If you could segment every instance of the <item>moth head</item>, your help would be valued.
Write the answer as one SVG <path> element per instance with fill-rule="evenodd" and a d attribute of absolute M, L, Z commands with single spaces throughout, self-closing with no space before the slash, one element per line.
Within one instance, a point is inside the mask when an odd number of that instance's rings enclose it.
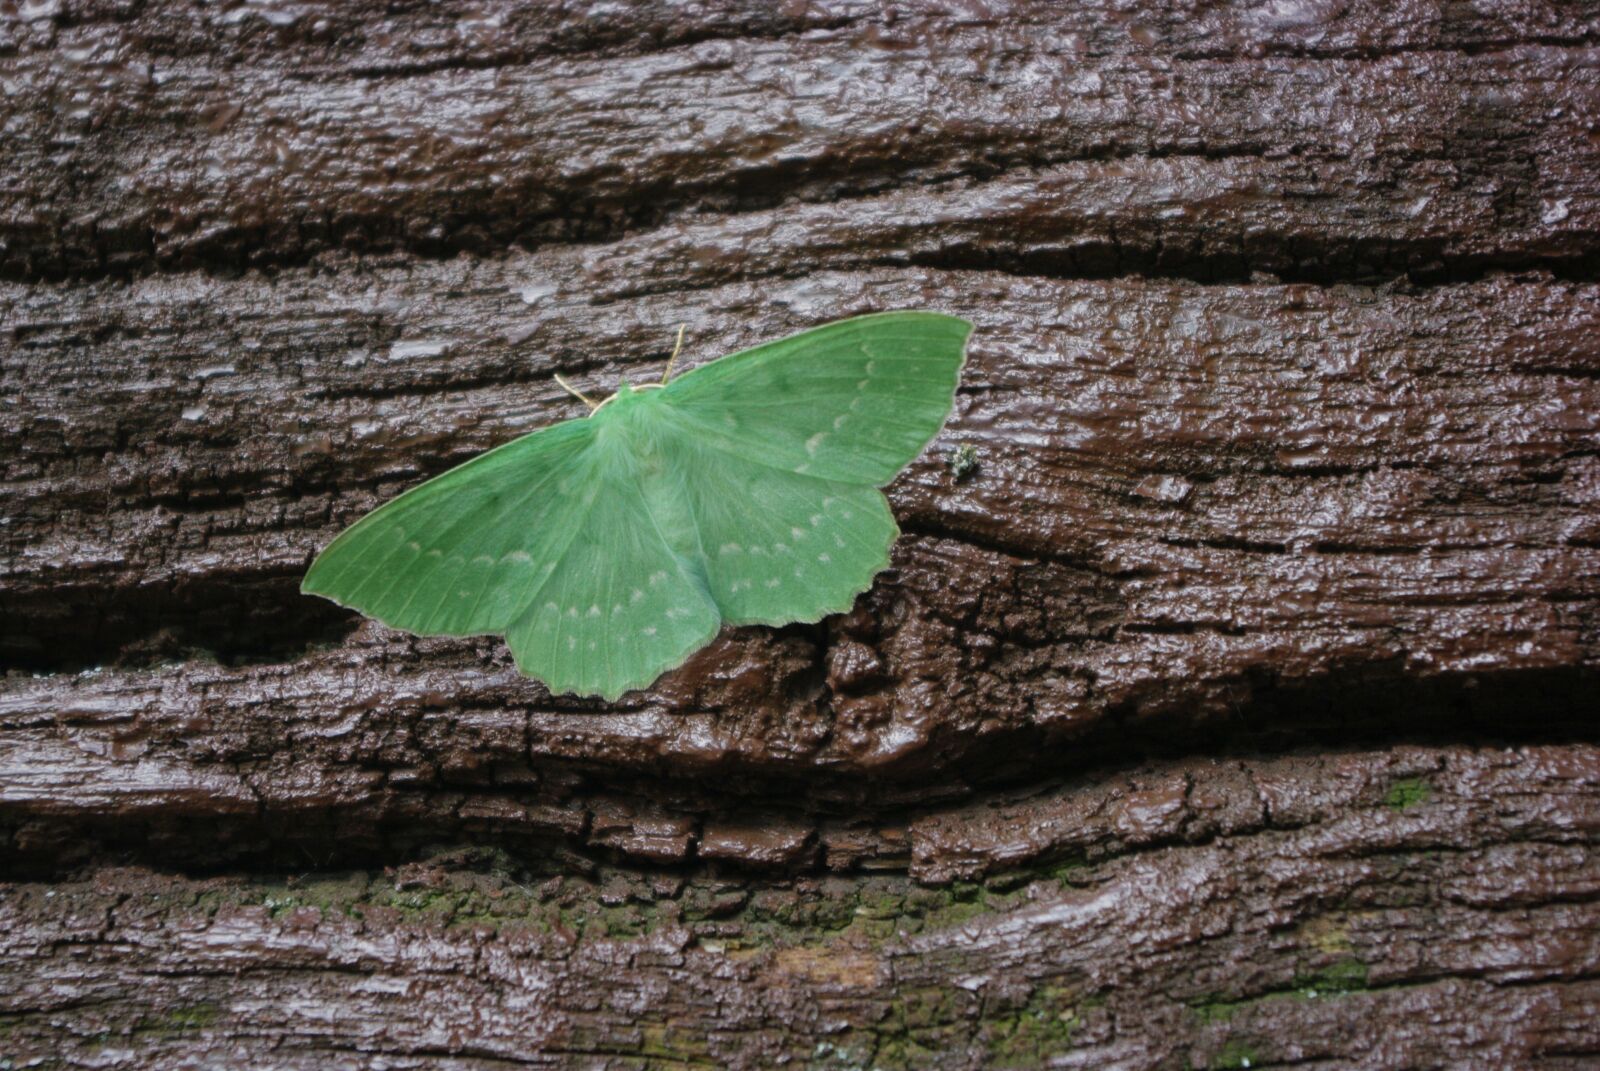
<path fill-rule="evenodd" d="M 598 403 L 572 386 L 559 374 L 554 375 L 556 382 L 569 393 L 589 407 L 591 417 L 607 405 L 615 401 L 627 399 L 648 390 L 660 389 L 666 386 L 669 381 L 678 356 L 681 351 L 686 325 L 680 325 L 676 343 L 665 369 L 659 382 L 644 384 L 637 388 L 632 388 L 625 379 L 620 382 L 617 392 Z"/>
<path fill-rule="evenodd" d="M 624 408 L 635 403 L 643 397 L 648 391 L 661 389 L 662 384 L 656 383 L 646 383 L 634 388 L 624 379 L 619 384 L 616 392 L 602 401 L 594 408 L 593 412 L 597 413 L 609 405 L 615 404 L 620 408 Z"/>

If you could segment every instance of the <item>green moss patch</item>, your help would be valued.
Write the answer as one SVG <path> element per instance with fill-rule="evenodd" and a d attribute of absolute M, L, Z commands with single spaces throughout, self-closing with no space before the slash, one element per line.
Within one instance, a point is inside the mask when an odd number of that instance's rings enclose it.
<path fill-rule="evenodd" d="M 1416 778 L 1397 780 L 1392 784 L 1385 797 L 1385 805 L 1396 811 L 1402 811 L 1425 802 L 1432 796 L 1432 786 L 1425 780 Z"/>
<path fill-rule="evenodd" d="M 1369 988 L 1367 966 L 1358 959 L 1351 957 L 1336 961 L 1328 966 L 1297 975 L 1292 988 L 1272 991 L 1254 996 L 1238 999 L 1220 997 L 1206 998 L 1189 1005 L 1200 1022 L 1208 1024 L 1226 1022 L 1245 1010 L 1268 1001 L 1283 1000 L 1314 1000 L 1340 996 Z"/>

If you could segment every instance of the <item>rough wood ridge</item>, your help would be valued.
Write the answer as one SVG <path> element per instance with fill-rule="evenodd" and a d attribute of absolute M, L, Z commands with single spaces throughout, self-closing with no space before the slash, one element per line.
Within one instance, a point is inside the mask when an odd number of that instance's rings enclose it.
<path fill-rule="evenodd" d="M 1582 1066 L 1597 1056 L 1600 620 L 1600 19 L 1584 4 L 912 4 L 214 5 L 46 2 L 0 6 L 0 898 L 0 1067 L 945 1067 Z M 520 432 L 576 414 L 551 373 L 603 387 L 659 368 L 684 321 L 694 361 L 831 318 L 894 307 L 941 308 L 978 325 L 955 413 L 942 437 L 887 493 L 903 531 L 892 568 L 852 611 L 811 627 L 730 630 L 681 670 L 610 707 L 555 696 L 516 675 L 498 641 L 409 639 L 296 592 L 306 562 L 343 525 L 392 494 Z M 957 443 L 975 449 L 978 469 L 959 480 L 949 462 Z"/>

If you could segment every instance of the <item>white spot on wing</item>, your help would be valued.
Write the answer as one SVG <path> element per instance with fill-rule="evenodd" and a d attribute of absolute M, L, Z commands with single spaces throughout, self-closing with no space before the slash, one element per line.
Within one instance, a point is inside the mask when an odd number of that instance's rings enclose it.
<path fill-rule="evenodd" d="M 848 419 L 848 414 L 842 414 L 834 419 L 832 423 L 833 430 L 839 430 Z"/>
<path fill-rule="evenodd" d="M 814 456 L 818 448 L 827 436 L 827 432 L 819 432 L 808 438 L 805 443 L 805 448 L 807 453 Z"/>
<path fill-rule="evenodd" d="M 407 544 L 409 550 L 416 551 L 421 550 L 420 545 L 417 541 L 410 541 Z"/>
<path fill-rule="evenodd" d="M 831 562 L 831 556 L 825 552 L 820 554 L 819 553 L 817 560 L 822 563 L 826 563 Z"/>
<path fill-rule="evenodd" d="M 765 587 L 772 589 L 779 587 L 781 582 L 779 579 L 774 577 L 765 581 Z"/>
<path fill-rule="evenodd" d="M 658 629 L 654 626 L 649 626 L 641 630 L 646 637 L 656 635 Z"/>
<path fill-rule="evenodd" d="M 791 535 L 793 539 L 798 540 L 805 538 L 807 534 L 805 530 L 797 526 L 791 526 Z"/>
<path fill-rule="evenodd" d="M 503 556 L 502 562 L 526 563 L 530 563 L 532 560 L 529 554 L 524 551 L 512 551 Z"/>
<path fill-rule="evenodd" d="M 743 548 L 740 544 L 733 542 L 729 542 L 722 545 L 719 549 L 719 553 L 723 555 L 742 552 Z"/>
<path fill-rule="evenodd" d="M 601 615 L 601 608 L 597 605 L 591 605 L 588 611 L 588 617 L 597 617 Z"/>
<path fill-rule="evenodd" d="M 643 590 L 638 588 L 633 588 L 630 597 L 630 602 L 636 602 L 641 600 L 644 596 Z"/>
<path fill-rule="evenodd" d="M 648 581 L 649 585 L 654 586 L 658 585 L 667 579 L 667 573 L 664 571 L 656 571 L 649 576 Z"/>
<path fill-rule="evenodd" d="M 568 637 L 568 647 L 569 651 L 575 650 L 577 642 L 575 637 Z"/>

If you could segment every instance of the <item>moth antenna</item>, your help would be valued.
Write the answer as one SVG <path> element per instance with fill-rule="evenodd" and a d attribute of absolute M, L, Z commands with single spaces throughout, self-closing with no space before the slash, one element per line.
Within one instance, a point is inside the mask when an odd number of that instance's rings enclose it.
<path fill-rule="evenodd" d="M 598 409 L 598 405 L 587 396 L 573 387 L 558 373 L 554 375 L 555 380 L 569 393 L 584 403 L 589 409 L 591 413 Z"/>
<path fill-rule="evenodd" d="M 675 346 L 660 382 L 663 386 L 667 384 L 674 365 L 682 348 L 686 328 L 688 324 L 684 323 L 679 325 Z"/>

